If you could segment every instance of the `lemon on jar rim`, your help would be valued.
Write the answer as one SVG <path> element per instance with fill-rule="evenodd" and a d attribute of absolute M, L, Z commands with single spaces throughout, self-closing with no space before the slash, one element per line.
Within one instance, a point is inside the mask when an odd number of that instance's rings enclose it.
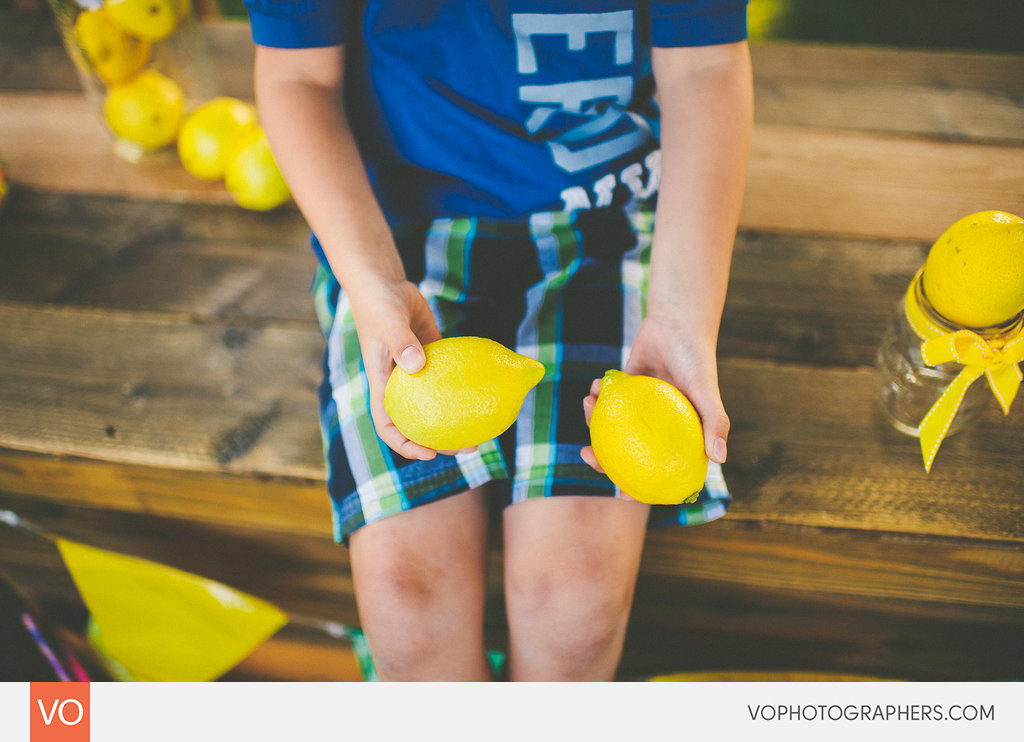
<path fill-rule="evenodd" d="M 923 271 L 923 287 L 925 296 L 936 311 L 951 322 L 970 328 L 982 328 L 1004 323 L 1024 311 L 1024 219 L 1004 211 L 988 210 L 962 217 L 946 230 L 930 248 Z"/>
<path fill-rule="evenodd" d="M 544 365 L 536 360 L 512 351 L 496 341 L 480 337 L 463 336 L 442 339 L 425 345 L 426 363 L 421 371 L 411 375 L 396 366 L 385 388 L 385 408 L 395 425 L 409 440 L 435 450 L 452 451 L 476 446 L 501 434 L 513 424 L 528 393 L 544 376 Z"/>
<path fill-rule="evenodd" d="M 706 454 L 701 420 L 693 405 L 676 387 L 661 379 L 643 375 L 633 375 L 610 369 L 602 378 L 598 397 L 590 417 L 591 445 L 597 462 L 616 486 L 633 499 L 650 504 L 678 504 L 692 500 L 701 491 L 707 475 L 709 460 Z"/>

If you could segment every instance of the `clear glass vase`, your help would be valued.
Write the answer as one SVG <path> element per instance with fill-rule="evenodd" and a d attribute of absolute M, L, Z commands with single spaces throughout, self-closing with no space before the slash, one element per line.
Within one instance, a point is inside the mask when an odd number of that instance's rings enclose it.
<path fill-rule="evenodd" d="M 114 152 L 128 161 L 162 160 L 173 156 L 177 132 L 187 111 L 216 96 L 202 24 L 190 0 L 49 0 L 64 45 L 77 71 L 86 97 L 93 103 L 112 137 Z"/>
<path fill-rule="evenodd" d="M 919 425 L 931 408 L 964 367 L 954 361 L 931 367 L 923 361 L 920 347 L 924 341 L 911 326 L 906 309 L 907 301 L 905 296 L 899 302 L 889 325 L 883 335 L 876 357 L 876 370 L 882 407 L 893 426 L 901 432 L 916 437 L 920 435 Z M 983 379 L 978 379 L 968 390 L 946 434 L 951 435 L 963 429 L 981 415 L 992 396 Z M 937 313 L 925 297 L 918 277 L 912 288 L 917 304 L 930 320 L 948 332 L 969 329 L 984 336 L 986 331 L 955 325 Z"/>

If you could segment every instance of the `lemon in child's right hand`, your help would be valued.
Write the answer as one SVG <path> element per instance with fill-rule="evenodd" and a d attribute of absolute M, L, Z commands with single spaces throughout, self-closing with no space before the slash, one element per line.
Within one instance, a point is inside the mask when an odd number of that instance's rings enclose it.
<path fill-rule="evenodd" d="M 981 328 L 1004 323 L 1024 310 L 1024 219 L 1005 212 L 992 210 L 980 212 L 961 218 L 943 233 L 930 249 L 924 268 L 923 287 L 925 295 L 936 311 L 950 321 L 970 328 Z"/>
<path fill-rule="evenodd" d="M 108 92 L 103 109 L 105 119 L 116 136 L 146 150 L 156 150 L 175 141 L 183 117 L 185 104 L 183 90 L 177 82 L 153 70 L 146 70 L 130 80 L 111 87 Z"/>
<path fill-rule="evenodd" d="M 219 97 L 205 103 L 187 116 L 178 135 L 177 145 L 181 163 L 188 172 L 200 179 L 217 180 L 224 176 L 228 160 L 245 132 L 257 125 L 257 115 L 253 106 L 236 98 Z"/>
<path fill-rule="evenodd" d="M 189 5 L 178 0 L 108 0 L 105 5 L 112 19 L 128 33 L 149 41 L 158 41 L 169 37 L 176 29 L 180 21 L 188 13 Z"/>
<path fill-rule="evenodd" d="M 544 376 L 544 365 L 536 360 L 514 352 L 493 340 L 477 337 L 451 337 L 425 345 L 426 364 L 420 372 L 410 374 L 397 367 L 393 370 L 385 390 L 385 408 L 395 425 L 411 441 L 439 451 L 454 451 L 473 447 L 500 435 L 514 423 L 527 394 Z"/>
<path fill-rule="evenodd" d="M 83 11 L 76 20 L 73 30 L 73 36 L 98 77 L 108 85 L 114 85 L 125 81 L 141 70 L 148 60 L 150 52 L 150 43 L 127 33 L 111 19 L 107 10 L 102 7 L 93 10 Z"/>
<path fill-rule="evenodd" d="M 698 414 L 688 399 L 672 385 L 658 378 L 610 370 L 604 375 L 590 421 L 591 446 L 598 463 L 614 484 L 633 499 L 650 504 L 679 504 L 690 500 L 700 492 L 706 479 L 709 461 L 705 451 L 702 423 Z"/>

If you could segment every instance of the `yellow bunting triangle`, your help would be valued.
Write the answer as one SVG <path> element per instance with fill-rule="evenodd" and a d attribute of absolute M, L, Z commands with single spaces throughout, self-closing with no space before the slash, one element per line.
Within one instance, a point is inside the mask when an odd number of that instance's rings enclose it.
<path fill-rule="evenodd" d="M 210 681 L 227 672 L 289 621 L 285 613 L 273 605 L 220 583 L 164 565 L 58 538 L 56 543 L 92 617 L 90 639 L 120 679 L 140 681 Z"/>

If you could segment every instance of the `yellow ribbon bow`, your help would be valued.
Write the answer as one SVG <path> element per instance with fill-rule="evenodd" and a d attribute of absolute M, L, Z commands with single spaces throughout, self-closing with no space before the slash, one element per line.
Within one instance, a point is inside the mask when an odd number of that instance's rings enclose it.
<path fill-rule="evenodd" d="M 906 295 L 906 313 L 911 326 L 923 341 L 921 349 L 923 361 L 931 367 L 950 362 L 960 363 L 963 368 L 927 413 L 919 426 L 920 442 L 925 468 L 929 471 L 939 448 L 971 384 L 984 375 L 1004 414 L 1008 413 L 1023 378 L 1018 364 L 1024 360 L 1024 318 L 1019 318 L 1000 331 L 980 333 L 967 329 L 952 330 L 939 324 L 921 307 L 918 295 L 921 274 L 919 270 Z"/>

